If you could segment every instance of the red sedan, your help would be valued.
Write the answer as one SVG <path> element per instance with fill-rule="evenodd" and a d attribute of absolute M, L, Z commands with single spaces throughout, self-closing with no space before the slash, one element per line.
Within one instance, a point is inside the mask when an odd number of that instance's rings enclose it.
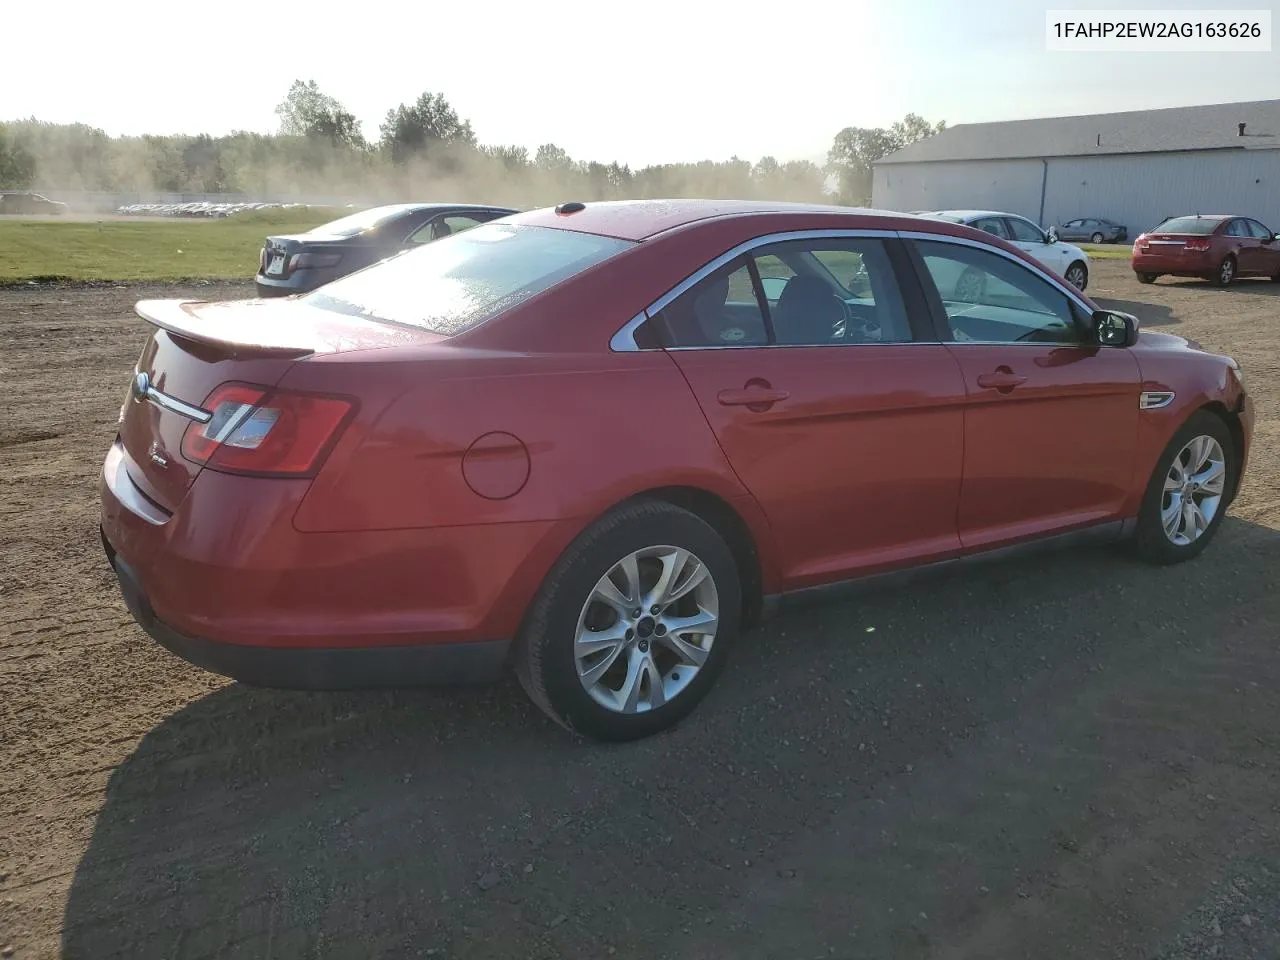
<path fill-rule="evenodd" d="M 1049 539 L 1124 538 L 1154 563 L 1194 558 L 1216 533 L 1242 479 L 1254 417 L 1239 366 L 1173 335 L 1139 330 L 1132 315 L 1104 311 L 1009 243 L 962 225 L 905 215 L 801 205 L 682 200 L 563 205 L 504 218 L 374 265 L 295 299 L 223 303 L 144 301 L 136 309 L 154 328 L 141 352 L 102 475 L 102 537 L 133 615 L 158 642 L 197 665 L 256 685 L 335 688 L 489 679 L 511 666 L 539 706 L 567 727 L 603 739 L 628 739 L 656 732 L 689 713 L 716 680 L 741 632 L 784 599 L 876 574 L 968 559 Z"/>
<path fill-rule="evenodd" d="M 1170 218 L 1150 233 L 1141 234 L 1134 243 L 1131 264 L 1138 281 L 1151 284 L 1162 275 L 1200 278 L 1214 281 L 1220 286 L 1228 286 L 1240 277 L 1265 277 L 1280 282 L 1280 237 L 1258 221 L 1245 217 L 1218 215 L 1197 215 Z"/>

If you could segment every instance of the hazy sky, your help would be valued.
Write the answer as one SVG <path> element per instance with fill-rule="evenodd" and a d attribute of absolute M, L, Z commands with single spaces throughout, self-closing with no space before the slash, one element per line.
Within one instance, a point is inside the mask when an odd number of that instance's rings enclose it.
<path fill-rule="evenodd" d="M 560 144 L 576 158 L 647 163 L 771 155 L 783 159 L 820 157 L 842 126 L 884 126 L 910 111 L 953 123 L 1280 97 L 1280 52 L 1238 54 L 1065 54 L 1045 51 L 1045 9 L 1109 7 L 1105 0 L 769 0 L 730 3 L 689 0 L 467 2 L 203 0 L 117 0 L 76 6 L 75 15 L 52 16 L 58 4 L 7 3 L 3 30 L 9 38 L 0 57 L 0 117 L 88 123 L 116 134 L 275 130 L 274 108 L 295 78 L 313 79 L 355 113 L 372 139 L 387 109 L 426 90 L 442 92 L 485 143 Z M 1122 8 L 1269 9 L 1280 30 L 1280 0 L 1127 2 Z"/>

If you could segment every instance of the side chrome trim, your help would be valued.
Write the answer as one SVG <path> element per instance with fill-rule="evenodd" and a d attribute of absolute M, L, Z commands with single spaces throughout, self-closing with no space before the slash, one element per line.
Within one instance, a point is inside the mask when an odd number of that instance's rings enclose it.
<path fill-rule="evenodd" d="M 145 497 L 128 474 L 125 462 L 125 452 L 118 440 L 109 450 L 103 468 L 103 477 L 108 488 L 124 508 L 148 523 L 159 526 L 165 524 L 171 516 Z"/>
<path fill-rule="evenodd" d="M 850 228 L 846 229 L 820 229 L 774 233 L 757 237 L 739 244 L 706 264 L 665 293 L 629 321 L 610 338 L 610 349 L 614 352 L 638 352 L 642 350 L 635 341 L 634 332 L 645 322 L 707 276 L 737 257 L 761 246 L 800 240 L 876 238 L 914 240 L 956 244 L 997 254 L 1037 275 L 1063 293 L 1089 316 L 1093 314 L 1093 308 L 1084 300 L 1080 291 L 1051 274 L 1032 258 L 1029 262 L 1009 252 L 979 241 L 932 232 Z M 739 346 L 710 346 L 664 348 L 668 350 L 746 349 L 761 348 L 762 344 Z M 936 345 L 936 341 L 911 341 L 899 345 L 928 343 Z"/>
<path fill-rule="evenodd" d="M 1140 410 L 1152 410 L 1166 407 L 1172 403 L 1176 396 L 1174 392 L 1170 391 L 1144 391 L 1140 396 Z"/>
<path fill-rule="evenodd" d="M 149 402 L 167 411 L 202 424 L 207 423 L 212 419 L 212 413 L 201 408 L 187 403 L 158 390 L 151 384 L 148 374 L 136 370 L 130 393 L 134 402 Z"/>
<path fill-rule="evenodd" d="M 1058 279 L 1044 268 L 1028 254 L 1029 262 L 1011 253 L 988 244 L 965 238 L 919 231 L 900 231 L 897 235 L 902 239 L 947 243 L 974 248 L 996 254 L 1033 272 L 1067 295 L 1081 309 L 1090 317 L 1095 310 L 1083 299 L 1081 292 L 1063 280 Z"/>

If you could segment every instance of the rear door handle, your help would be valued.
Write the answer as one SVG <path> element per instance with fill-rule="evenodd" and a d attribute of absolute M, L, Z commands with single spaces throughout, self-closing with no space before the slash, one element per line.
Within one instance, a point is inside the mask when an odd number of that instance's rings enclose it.
<path fill-rule="evenodd" d="M 1024 376 L 1016 375 L 1008 368 L 1000 368 L 996 372 L 978 375 L 977 384 L 982 389 L 996 389 L 1005 393 L 1026 382 L 1028 378 Z"/>
<path fill-rule="evenodd" d="M 717 395 L 717 399 L 720 404 L 726 406 L 746 406 L 750 408 L 759 407 L 763 409 L 775 403 L 788 399 L 790 395 L 788 391 L 763 387 L 747 387 L 740 389 L 728 389 L 720 391 Z"/>

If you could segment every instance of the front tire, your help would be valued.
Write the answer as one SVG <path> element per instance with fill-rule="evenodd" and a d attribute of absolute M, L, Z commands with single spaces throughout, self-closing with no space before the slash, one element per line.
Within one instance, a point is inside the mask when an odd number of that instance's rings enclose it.
<path fill-rule="evenodd" d="M 738 635 L 742 604 L 739 570 L 731 549 L 713 527 L 694 514 L 666 502 L 646 500 L 626 504 L 597 521 L 573 542 L 548 576 L 527 617 L 516 650 L 516 672 L 528 695 L 544 712 L 571 731 L 604 741 L 628 741 L 648 736 L 672 726 L 691 712 L 714 684 Z"/>
<path fill-rule="evenodd" d="M 1103 243 L 1104 239 L 1103 234 L 1095 232 L 1091 237 L 1091 241 L 1094 245 Z"/>
<path fill-rule="evenodd" d="M 1159 274 L 1143 272 L 1135 272 L 1135 275 L 1139 283 L 1146 284 L 1153 284 L 1158 279 Z"/>
<path fill-rule="evenodd" d="M 1077 289 L 1082 291 L 1087 287 L 1088 281 L 1088 270 L 1085 264 L 1080 261 L 1075 261 L 1068 267 L 1064 277 L 1068 282 Z"/>
<path fill-rule="evenodd" d="M 1218 417 L 1206 411 L 1198 411 L 1176 432 L 1163 452 L 1152 475 L 1139 512 L 1135 540 L 1138 555 L 1146 561 L 1161 565 L 1183 562 L 1197 556 L 1214 536 L 1223 521 L 1239 468 L 1238 455 L 1226 424 Z"/>

